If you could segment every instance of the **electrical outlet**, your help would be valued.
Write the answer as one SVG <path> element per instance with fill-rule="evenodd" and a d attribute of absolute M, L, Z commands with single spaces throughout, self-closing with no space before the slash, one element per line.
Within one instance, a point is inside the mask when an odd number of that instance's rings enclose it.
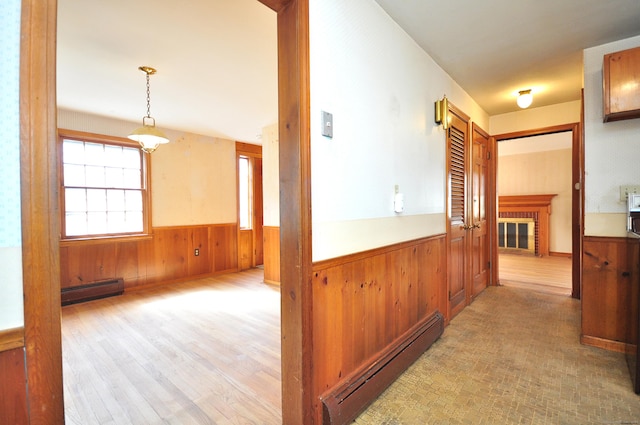
<path fill-rule="evenodd" d="M 640 186 L 634 185 L 622 185 L 624 186 L 620 186 L 620 200 L 623 201 L 627 201 L 628 199 L 628 195 L 631 194 L 640 194 Z"/>
<path fill-rule="evenodd" d="M 197 256 L 199 256 L 199 250 L 197 247 L 194 251 L 194 255 Z"/>

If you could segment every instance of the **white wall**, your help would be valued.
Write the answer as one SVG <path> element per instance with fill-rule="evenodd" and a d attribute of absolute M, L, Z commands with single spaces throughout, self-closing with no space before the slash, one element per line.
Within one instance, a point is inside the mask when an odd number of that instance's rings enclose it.
<path fill-rule="evenodd" d="M 20 19 L 21 0 L 1 0 L 0 6 L 0 182 L 0 249 L 0 330 L 22 327 L 24 323 L 23 314 L 22 254 L 21 225 L 20 172 L 19 89 Z"/>
<path fill-rule="evenodd" d="M 230 223 L 237 223 L 236 166 L 235 141 L 180 132 L 163 129 L 171 140 L 170 144 L 162 145 L 151 155 L 152 223 L 153 227 L 184 225 Z M 128 122 L 69 110 L 58 109 L 58 124 L 59 128 L 123 137 L 139 126 L 139 123 Z"/>
<path fill-rule="evenodd" d="M 590 48 L 584 50 L 585 143 L 585 235 L 598 236 L 626 236 L 626 204 L 619 199 L 619 186 L 629 184 L 640 185 L 640 119 L 635 119 L 603 123 L 602 76 L 603 57 L 605 54 L 640 46 L 640 36 Z"/>
<path fill-rule="evenodd" d="M 445 232 L 445 173 L 446 169 L 445 132 L 434 123 L 434 102 L 446 94 L 449 100 L 486 130 L 489 116 L 372 0 L 311 0 L 310 7 L 311 135 L 313 257 L 315 261 Z M 320 125 L 322 109 L 333 114 L 333 138 L 322 137 Z M 393 197 L 396 184 L 404 197 L 405 210 L 399 214 L 393 212 Z"/>

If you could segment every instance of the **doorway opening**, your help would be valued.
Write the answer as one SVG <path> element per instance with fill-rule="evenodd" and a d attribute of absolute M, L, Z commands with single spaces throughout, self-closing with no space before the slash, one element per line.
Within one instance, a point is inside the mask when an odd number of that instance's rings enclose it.
<path fill-rule="evenodd" d="M 575 243 L 580 240 L 581 205 L 579 191 L 581 178 L 579 170 L 581 152 L 577 124 L 496 136 L 497 156 L 498 239 L 505 243 L 498 246 L 498 276 L 500 284 L 579 298 L 579 276 L 574 276 L 575 264 L 579 262 L 580 245 Z"/>

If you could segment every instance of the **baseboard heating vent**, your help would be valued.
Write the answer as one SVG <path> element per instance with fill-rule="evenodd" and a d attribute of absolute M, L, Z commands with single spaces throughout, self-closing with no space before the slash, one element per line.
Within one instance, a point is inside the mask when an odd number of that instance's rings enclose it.
<path fill-rule="evenodd" d="M 444 330 L 444 318 L 441 313 L 437 312 L 417 325 L 395 341 L 372 360 L 363 366 L 320 397 L 323 408 L 323 425 L 340 425 L 349 424 L 403 372 L 425 351 L 441 336 Z"/>
<path fill-rule="evenodd" d="M 61 296 L 62 306 L 66 305 L 88 301 L 96 299 L 119 295 L 123 294 L 124 290 L 124 281 L 121 277 L 116 279 L 113 279 L 95 282 L 85 285 L 67 288 L 63 288 L 61 291 Z"/>

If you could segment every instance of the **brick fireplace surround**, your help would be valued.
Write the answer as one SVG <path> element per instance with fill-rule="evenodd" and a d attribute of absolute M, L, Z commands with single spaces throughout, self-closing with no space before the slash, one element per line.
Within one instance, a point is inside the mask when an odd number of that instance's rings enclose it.
<path fill-rule="evenodd" d="M 499 196 L 499 201 L 498 214 L 499 218 L 530 218 L 534 220 L 535 251 L 535 255 L 540 256 L 549 256 L 549 219 L 551 212 L 551 201 L 555 194 L 543 194 L 541 195 L 529 195 Z"/>

